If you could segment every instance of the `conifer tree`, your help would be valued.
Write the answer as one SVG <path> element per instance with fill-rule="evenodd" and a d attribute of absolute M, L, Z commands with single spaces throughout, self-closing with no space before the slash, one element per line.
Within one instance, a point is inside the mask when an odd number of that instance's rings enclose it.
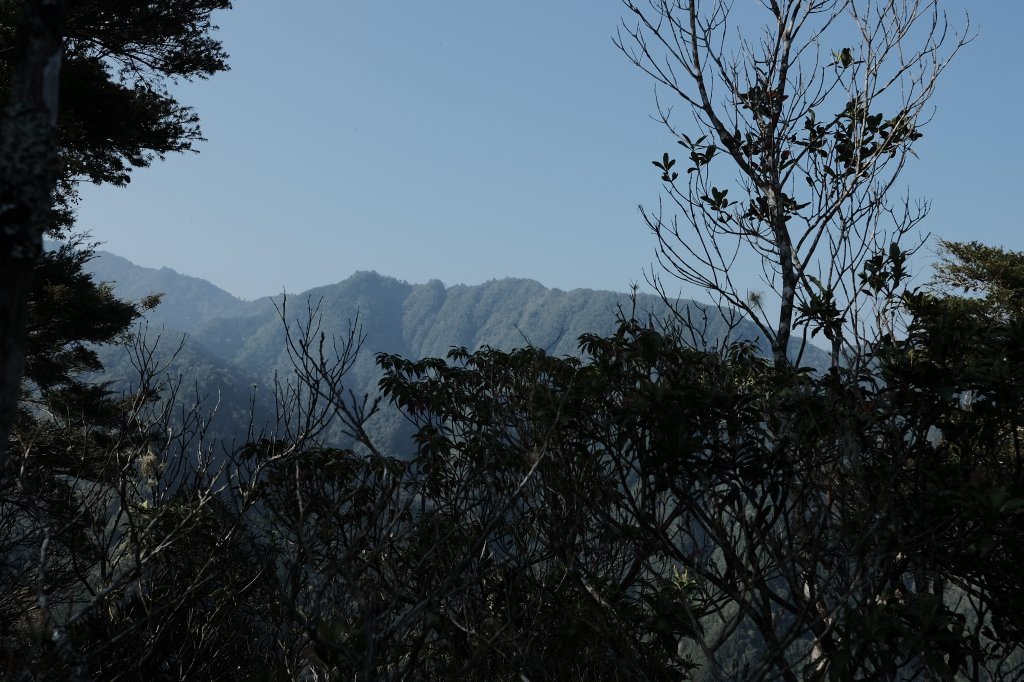
<path fill-rule="evenodd" d="M 170 95 L 169 83 L 207 77 L 227 69 L 226 54 L 213 34 L 212 12 L 230 8 L 230 0 L 187 0 L 171 3 L 140 3 L 128 0 L 86 0 L 69 4 L 65 14 L 63 2 L 0 2 L 0 108 L 4 113 L 0 130 L 0 295 L 0 457 L 2 463 L 25 364 L 38 367 L 45 349 L 24 341 L 32 297 L 48 296 L 48 276 L 75 282 L 80 287 L 100 286 L 81 276 L 81 259 L 48 257 L 43 250 L 43 235 L 60 238 L 73 226 L 77 184 L 83 181 L 126 185 L 134 169 L 144 167 L 167 153 L 188 151 L 202 138 L 197 113 Z M 122 305 L 111 297 L 96 292 L 82 295 L 97 308 L 82 317 L 96 319 L 100 330 Z M 106 327 L 105 339 L 85 330 L 82 338 L 95 342 L 109 341 L 125 330 Z M 59 318 L 62 312 L 50 307 L 46 314 Z M 59 87 L 50 77 L 59 72 Z M 59 305 L 60 300 L 48 300 L 48 306 Z M 133 317 L 123 318 L 126 327 Z"/>

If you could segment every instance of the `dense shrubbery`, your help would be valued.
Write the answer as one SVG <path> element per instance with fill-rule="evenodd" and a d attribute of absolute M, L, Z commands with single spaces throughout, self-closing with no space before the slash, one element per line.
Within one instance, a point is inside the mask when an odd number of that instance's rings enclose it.
<path fill-rule="evenodd" d="M 173 409 L 150 388 L 124 400 L 107 398 L 109 421 L 60 425 L 52 413 L 26 413 L 17 442 L 22 474 L 4 499 L 6 661 L 12 675 L 187 678 L 195 677 L 509 679 L 749 679 L 889 679 L 909 677 L 1015 679 L 1022 631 L 1017 565 L 1024 535 L 1020 440 L 1023 342 L 1018 315 L 997 302 L 1007 293 L 988 284 L 988 297 L 969 299 L 921 293 L 907 295 L 907 335 L 881 338 L 858 371 L 780 371 L 741 343 L 721 352 L 698 351 L 681 342 L 679 332 L 625 319 L 614 336 L 581 338 L 582 359 L 550 356 L 539 349 L 452 351 L 447 358 L 414 361 L 382 354 L 382 390 L 415 425 L 416 457 L 405 462 L 376 451 L 363 426 L 376 406 L 344 395 L 344 377 L 358 334 L 334 356 L 314 323 L 290 331 L 297 378 L 281 392 L 288 428 L 228 453 L 204 441 L 201 414 L 167 435 Z M 321 447 L 315 437 L 328 419 L 340 419 L 362 444 L 359 453 Z"/>

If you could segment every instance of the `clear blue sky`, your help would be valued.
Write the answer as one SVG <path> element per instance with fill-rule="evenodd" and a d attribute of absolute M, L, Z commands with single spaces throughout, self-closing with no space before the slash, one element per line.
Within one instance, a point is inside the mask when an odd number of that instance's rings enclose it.
<path fill-rule="evenodd" d="M 626 290 L 651 265 L 655 244 L 636 207 L 655 204 L 661 187 L 650 160 L 679 147 L 649 116 L 654 110 L 653 84 L 613 46 L 611 38 L 624 11 L 617 0 L 443 0 L 436 2 L 349 0 L 239 0 L 234 10 L 216 16 L 232 70 L 209 81 L 183 85 L 174 92 L 199 112 L 208 141 L 198 146 L 200 153 L 174 156 L 136 173 L 128 189 L 83 187 L 79 224 L 110 250 L 145 266 L 167 266 L 211 281 L 238 296 L 251 298 L 336 282 L 359 270 L 373 270 L 413 282 L 476 283 L 505 276 L 528 277 L 552 287 Z M 938 86 L 936 117 L 916 149 L 919 156 L 902 178 L 913 194 L 933 200 L 928 231 L 952 239 L 975 239 L 1023 251 L 1024 144 L 1019 125 L 1024 104 L 1020 33 L 1024 23 L 1024 1 L 946 2 L 955 22 L 968 6 L 980 36 L 962 52 Z"/>

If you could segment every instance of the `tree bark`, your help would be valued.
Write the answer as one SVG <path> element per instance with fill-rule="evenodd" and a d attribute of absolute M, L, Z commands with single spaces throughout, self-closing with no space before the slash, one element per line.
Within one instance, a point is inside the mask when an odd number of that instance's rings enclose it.
<path fill-rule="evenodd" d="M 57 121 L 60 69 L 63 56 L 63 25 L 67 0 L 26 0 L 16 37 L 14 66 L 9 102 L 0 122 L 0 485 L 8 480 L 9 442 L 24 370 L 26 345 L 25 328 L 34 267 L 43 250 L 43 235 L 51 221 L 57 159 L 56 125 Z"/>

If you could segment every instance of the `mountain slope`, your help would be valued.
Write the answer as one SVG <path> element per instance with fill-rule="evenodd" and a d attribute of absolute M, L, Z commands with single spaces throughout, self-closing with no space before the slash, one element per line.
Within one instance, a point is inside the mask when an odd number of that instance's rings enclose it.
<path fill-rule="evenodd" d="M 88 267 L 99 280 L 112 282 L 118 296 L 136 299 L 154 293 L 164 293 L 161 305 L 146 315 L 151 328 L 165 328 L 164 336 L 185 335 L 185 350 L 170 368 L 188 385 L 221 396 L 221 413 L 231 421 L 218 431 L 241 429 L 246 405 L 235 405 L 246 397 L 241 387 L 257 386 L 257 395 L 272 396 L 273 378 L 291 375 L 282 313 L 294 337 L 312 323 L 327 338 L 345 339 L 351 324 L 356 323 L 365 342 L 345 384 L 358 395 L 375 395 L 380 374 L 374 359 L 378 352 L 414 358 L 445 355 L 453 345 L 474 350 L 485 345 L 506 350 L 532 343 L 556 355 L 578 354 L 577 339 L 583 333 L 609 334 L 614 330 L 620 310 L 664 319 L 670 316 L 670 308 L 657 296 L 638 295 L 634 304 L 628 294 L 580 289 L 566 292 L 523 279 L 492 280 L 483 284 L 446 286 L 436 279 L 419 286 L 371 272 L 358 272 L 344 281 L 288 296 L 242 301 L 202 279 L 182 275 L 170 269 L 143 268 L 112 254 L 100 252 Z M 384 445 L 396 452 L 409 448 L 401 416 L 385 410 L 372 430 Z M 709 309 L 704 341 L 716 344 L 728 331 L 720 312 Z M 748 321 L 739 321 L 730 338 L 757 340 L 757 329 Z M 805 358 L 813 366 L 826 366 L 823 352 L 813 347 Z M 676 308 L 700 314 L 704 308 L 690 301 L 681 301 Z M 339 428 L 327 432 L 329 441 L 345 444 Z M 270 414 L 273 410 L 261 403 L 259 413 Z"/>
<path fill-rule="evenodd" d="M 164 293 L 160 306 L 150 314 L 148 319 L 152 324 L 188 332 L 213 319 L 246 315 L 247 311 L 256 309 L 252 303 L 241 300 L 205 280 L 181 274 L 169 268 L 156 269 L 139 266 L 124 258 L 108 252 L 98 251 L 95 258 L 88 263 L 85 269 L 92 274 L 97 281 L 112 283 L 114 291 L 120 298 L 137 300 L 154 293 Z"/>

